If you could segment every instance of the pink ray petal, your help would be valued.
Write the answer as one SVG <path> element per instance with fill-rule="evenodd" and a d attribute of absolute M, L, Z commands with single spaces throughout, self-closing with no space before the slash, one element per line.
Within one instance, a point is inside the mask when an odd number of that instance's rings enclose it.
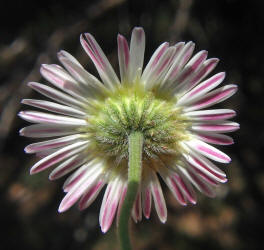
<path fill-rule="evenodd" d="M 142 220 L 142 211 L 141 196 L 141 192 L 139 192 L 136 197 L 136 199 L 134 203 L 134 205 L 132 209 L 132 216 L 134 220 L 136 223 Z"/>
<path fill-rule="evenodd" d="M 184 176 L 196 187 L 199 191 L 203 193 L 209 197 L 215 197 L 215 193 L 214 191 L 209 184 L 206 183 L 201 177 L 196 174 L 195 174 L 191 171 L 186 169 L 179 166 L 178 167 L 179 169 Z"/>
<path fill-rule="evenodd" d="M 66 58 L 64 53 L 60 52 L 59 51 L 58 56 L 58 57 L 61 62 L 64 66 L 76 80 L 83 88 L 84 92 L 87 96 L 88 97 L 93 97 L 93 92 L 96 91 L 96 93 L 100 93 L 104 91 L 105 91 L 105 86 L 95 77 L 89 73 L 79 64 L 78 64 L 70 58 L 67 56 Z"/>
<path fill-rule="evenodd" d="M 28 85 L 30 87 L 38 92 L 43 95 L 56 101 L 70 106 L 77 107 L 84 107 L 83 102 L 81 102 L 75 98 L 72 97 L 68 95 L 50 87 L 43 84 L 38 83 L 34 82 L 29 82 Z"/>
<path fill-rule="evenodd" d="M 142 202 L 143 212 L 144 216 L 148 219 L 150 218 L 151 211 L 152 199 L 151 192 L 151 188 L 148 186 L 142 189 Z"/>
<path fill-rule="evenodd" d="M 234 122 L 228 122 L 224 121 L 226 122 L 220 122 L 215 124 L 211 123 L 194 123 L 191 128 L 195 131 L 207 132 L 224 133 L 231 132 L 235 131 L 239 129 L 239 124 Z"/>
<path fill-rule="evenodd" d="M 21 129 L 19 132 L 21 136 L 36 138 L 42 138 L 49 137 L 62 136 L 66 135 L 75 134 L 77 126 L 64 126 L 60 125 L 40 124 L 34 124 L 36 125 L 31 125 Z"/>
<path fill-rule="evenodd" d="M 32 167 L 30 171 L 30 174 L 34 174 L 44 170 L 53 165 L 63 160 L 80 152 L 86 148 L 87 142 L 77 142 L 75 143 L 65 147 L 46 157 L 42 159 L 33 166 Z"/>
<path fill-rule="evenodd" d="M 178 76 L 178 74 L 182 68 L 190 58 L 193 52 L 195 45 L 193 42 L 187 42 L 189 43 L 185 44 L 175 58 L 173 63 L 169 71 L 168 72 L 168 77 L 166 77 L 168 81 L 167 86 L 168 87 L 175 82 L 175 78 L 176 80 Z"/>
<path fill-rule="evenodd" d="M 219 145 L 230 145 L 234 143 L 233 139 L 229 136 L 221 134 L 211 133 L 206 133 L 200 132 L 196 134 L 196 137 L 201 140 L 207 143 Z"/>
<path fill-rule="evenodd" d="M 192 187 L 189 183 L 184 176 L 181 176 L 175 173 L 174 173 L 172 177 L 173 177 L 174 182 L 179 188 L 182 193 L 192 204 L 196 204 L 197 199 L 196 196 L 196 195 Z"/>
<path fill-rule="evenodd" d="M 65 196 L 61 202 L 58 210 L 59 212 L 63 212 L 67 210 L 76 203 L 79 199 L 90 187 L 94 185 L 95 181 L 96 183 L 99 177 L 100 173 L 101 172 L 98 172 L 94 175 L 90 176 L 89 172 L 85 172 L 78 180 L 75 184 L 75 185 L 70 188 Z"/>
<path fill-rule="evenodd" d="M 186 85 L 189 80 L 195 76 L 194 74 L 199 70 L 206 58 L 208 54 L 208 52 L 203 50 L 203 51 L 198 52 L 185 66 L 184 69 L 183 69 L 175 80 L 176 83 L 177 81 L 177 89 L 181 89 L 182 87 L 182 86 Z"/>
<path fill-rule="evenodd" d="M 104 233 L 107 232 L 111 225 L 115 216 L 120 198 L 120 193 L 122 189 L 122 183 L 118 180 L 116 181 L 115 181 L 110 192 L 109 193 L 104 205 L 103 209 L 100 211 L 101 217 L 100 223 L 102 232 Z"/>
<path fill-rule="evenodd" d="M 119 66 L 120 70 L 121 82 L 127 81 L 129 73 L 130 56 L 129 47 L 127 41 L 124 36 L 123 36 L 119 34 L 117 39 L 118 45 L 118 52 Z"/>
<path fill-rule="evenodd" d="M 174 55 L 176 49 L 172 46 L 173 47 L 169 47 L 161 57 L 158 62 L 154 67 L 149 69 L 148 76 L 146 73 L 145 77 L 143 74 L 141 81 L 146 85 L 147 89 L 151 89 L 154 85 L 159 83 L 161 78 L 165 75 L 168 70 L 169 66 Z"/>
<path fill-rule="evenodd" d="M 92 35 L 88 33 L 84 33 L 86 34 L 81 35 L 80 40 L 83 47 L 87 54 L 88 54 L 95 65 L 99 74 L 101 78 L 108 88 L 114 89 L 115 85 L 120 84 L 119 80 L 114 71 L 112 67 L 104 53 Z"/>
<path fill-rule="evenodd" d="M 198 175 L 207 183 L 213 186 L 217 186 L 219 184 L 218 181 L 217 181 L 209 175 L 207 174 L 209 173 L 206 173 L 190 165 L 190 166 L 189 170 L 193 172 L 194 174 Z"/>
<path fill-rule="evenodd" d="M 64 192 L 69 192 L 84 176 L 88 177 L 89 176 L 98 176 L 102 171 L 102 165 L 93 161 L 88 161 L 88 162 L 80 167 L 67 178 L 63 185 L 63 188 Z"/>
<path fill-rule="evenodd" d="M 82 155 L 76 155 L 68 159 L 62 163 L 57 167 L 50 173 L 49 178 L 51 180 L 55 180 L 69 173 L 74 170 L 78 167 L 86 162 L 88 160 Z"/>
<path fill-rule="evenodd" d="M 45 150 L 50 149 L 62 147 L 77 141 L 80 137 L 80 135 L 76 134 L 78 135 L 72 135 L 55 139 L 50 140 L 36 143 L 31 144 L 26 147 L 25 150 L 26 153 L 34 153 Z"/>
<path fill-rule="evenodd" d="M 219 61 L 220 60 L 216 58 L 213 58 L 206 60 L 200 68 L 195 73 L 191 79 L 177 89 L 180 94 L 181 92 L 181 96 L 190 90 L 194 87 L 202 80 L 215 68 Z"/>
<path fill-rule="evenodd" d="M 102 189 L 104 187 L 105 183 L 104 181 L 100 180 L 99 181 L 90 186 L 83 195 L 80 200 L 79 205 L 79 209 L 82 210 L 83 210 L 90 206 L 94 200 L 95 200 Z"/>
<path fill-rule="evenodd" d="M 51 112 L 62 114 L 75 117 L 80 118 L 85 116 L 85 113 L 75 108 L 63 105 L 61 105 L 57 103 L 41 100 L 27 99 L 23 99 L 21 103 L 35 107 L 42 109 L 47 110 Z"/>
<path fill-rule="evenodd" d="M 35 111 L 20 111 L 18 114 L 21 118 L 27 121 L 34 123 L 52 124 L 61 125 L 76 125 L 83 126 L 87 125 L 87 122 L 83 119 L 71 118 L 73 117 L 57 115 L 46 113 Z"/>
<path fill-rule="evenodd" d="M 197 110 L 208 107 L 221 102 L 232 96 L 237 90 L 237 86 L 232 84 L 233 85 L 227 85 L 223 87 L 217 89 L 209 93 L 197 100 L 193 103 L 187 104 L 190 106 L 183 109 L 186 112 Z"/>
<path fill-rule="evenodd" d="M 184 206 L 187 205 L 186 200 L 184 195 L 180 189 L 177 184 L 177 182 L 174 178 L 170 177 L 171 178 L 168 178 L 167 182 L 166 182 L 168 186 L 172 192 L 172 193 L 179 203 Z"/>
<path fill-rule="evenodd" d="M 64 70 L 59 66 L 57 65 L 51 65 L 43 64 L 40 69 L 40 73 L 41 73 L 43 77 L 55 86 L 60 89 L 73 96 L 79 100 L 86 102 L 86 99 L 82 96 L 82 92 L 77 82 Z"/>
<path fill-rule="evenodd" d="M 162 223 L 165 223 L 167 219 L 167 210 L 166 205 L 161 187 L 158 179 L 155 173 L 151 170 L 150 172 L 151 174 L 151 190 L 154 202 L 155 207 L 159 218 Z"/>
<path fill-rule="evenodd" d="M 139 27 L 135 27 L 132 32 L 130 44 L 130 62 L 129 77 L 128 82 L 132 82 L 140 76 L 142 71 L 144 58 L 145 48 L 145 34 L 143 29 Z"/>
<path fill-rule="evenodd" d="M 224 180 L 226 179 L 226 175 L 225 172 L 220 169 L 216 166 L 209 160 L 203 156 L 193 151 L 191 152 L 190 153 L 188 159 L 191 163 L 193 165 L 200 169 L 203 168 L 207 171 L 214 175 L 220 179 Z"/>
<path fill-rule="evenodd" d="M 224 173 L 221 170 L 221 174 L 218 173 L 219 171 L 216 172 L 217 169 L 208 168 L 206 164 L 205 164 L 200 160 L 196 158 L 196 157 L 189 154 L 188 155 L 184 154 L 184 156 L 189 165 L 193 170 L 201 175 L 201 173 L 202 173 L 214 180 L 214 181 L 224 183 L 228 180 L 227 179 Z"/>
<path fill-rule="evenodd" d="M 230 157 L 214 147 L 204 142 L 197 140 L 194 139 L 188 142 L 185 142 L 190 148 L 199 153 L 215 161 L 223 163 L 228 163 L 231 161 Z"/>
<path fill-rule="evenodd" d="M 217 74 L 206 80 L 198 85 L 190 91 L 183 95 L 178 102 L 178 105 L 184 105 L 201 96 L 202 96 L 207 93 L 211 90 L 218 86 L 224 79 L 225 77 L 225 72 L 221 72 Z"/>
<path fill-rule="evenodd" d="M 167 50 L 169 46 L 169 44 L 170 43 L 166 42 L 162 44 L 156 49 L 156 50 L 152 56 L 150 60 L 145 68 L 143 73 L 142 75 L 142 79 L 146 78 L 150 73 L 151 69 L 155 68 L 155 67 L 161 58 L 165 53 Z"/>
<path fill-rule="evenodd" d="M 186 116 L 190 117 L 192 121 L 212 121 L 223 120 L 233 118 L 236 114 L 236 112 L 230 109 L 212 109 L 210 110 L 202 110 L 190 112 L 185 113 Z"/>

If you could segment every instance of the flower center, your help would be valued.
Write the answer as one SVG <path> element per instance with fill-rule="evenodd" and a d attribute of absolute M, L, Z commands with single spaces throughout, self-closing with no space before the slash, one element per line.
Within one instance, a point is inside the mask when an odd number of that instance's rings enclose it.
<path fill-rule="evenodd" d="M 91 142 L 88 151 L 107 160 L 113 161 L 118 164 L 124 161 L 127 162 L 128 158 L 128 135 L 133 131 L 138 131 L 142 132 L 144 136 L 143 155 L 143 160 L 163 158 L 164 155 L 169 156 L 178 157 L 181 150 L 179 143 L 187 136 L 186 129 L 189 123 L 186 118 L 182 114 L 181 109 L 175 107 L 175 100 L 171 98 L 160 97 L 153 91 L 146 91 L 141 84 L 131 86 L 129 85 L 122 85 L 113 92 L 109 93 L 101 100 L 95 100 L 87 110 L 88 116 L 87 120 L 89 125 L 82 130 Z"/>

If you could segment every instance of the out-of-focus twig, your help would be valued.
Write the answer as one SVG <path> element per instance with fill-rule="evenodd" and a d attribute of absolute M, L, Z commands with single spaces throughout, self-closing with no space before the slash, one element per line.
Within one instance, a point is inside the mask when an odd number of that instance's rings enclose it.
<path fill-rule="evenodd" d="M 192 6 L 193 2 L 193 0 L 180 0 L 179 2 L 179 6 L 177 12 L 176 11 L 174 22 L 171 28 L 170 35 L 171 33 L 170 40 L 174 42 L 180 40 L 182 34 L 186 28 L 187 25 L 189 20 L 190 10 Z"/>

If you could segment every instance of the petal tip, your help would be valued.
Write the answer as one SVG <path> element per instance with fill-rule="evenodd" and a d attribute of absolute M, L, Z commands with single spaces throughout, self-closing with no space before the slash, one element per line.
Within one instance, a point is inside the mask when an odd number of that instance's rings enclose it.
<path fill-rule="evenodd" d="M 24 130 L 26 129 L 23 128 L 19 130 L 19 134 L 20 136 L 24 136 L 25 135 Z"/>

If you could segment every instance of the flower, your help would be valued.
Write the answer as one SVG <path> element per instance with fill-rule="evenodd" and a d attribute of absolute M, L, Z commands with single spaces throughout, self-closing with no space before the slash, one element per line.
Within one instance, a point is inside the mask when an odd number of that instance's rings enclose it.
<path fill-rule="evenodd" d="M 227 120 L 235 116 L 235 111 L 228 109 L 207 109 L 208 107 L 221 102 L 233 95 L 238 87 L 232 84 L 215 89 L 225 78 L 226 73 L 222 72 L 205 79 L 208 74 L 215 68 L 219 60 L 215 58 L 207 59 L 207 50 L 200 51 L 191 58 L 194 48 L 194 42 L 179 42 L 172 46 L 165 42 L 158 47 L 143 71 L 145 36 L 143 28 L 134 28 L 129 46 L 122 34 L 117 37 L 120 80 L 117 76 L 102 50 L 92 35 L 88 33 L 80 35 L 81 44 L 95 65 L 102 82 L 86 71 L 74 57 L 65 51 L 59 51 L 58 57 L 64 68 L 56 64 L 42 65 L 40 71 L 43 77 L 52 84 L 53 88 L 46 85 L 34 82 L 27 83 L 31 88 L 56 102 L 31 99 L 24 99 L 22 103 L 51 112 L 21 111 L 18 115 L 25 120 L 36 124 L 21 129 L 20 134 L 27 137 L 40 138 L 56 137 L 57 138 L 30 144 L 25 149 L 25 153 L 34 153 L 41 158 L 31 169 L 31 174 L 35 174 L 52 166 L 56 166 L 49 175 L 51 181 L 71 173 L 64 183 L 63 190 L 67 193 L 59 206 L 59 212 L 65 211 L 79 200 L 79 209 L 85 209 L 95 200 L 102 188 L 106 185 L 99 218 L 102 231 L 106 232 L 110 227 L 116 214 L 119 216 L 127 188 L 128 150 L 128 136 L 131 131 L 141 131 L 144 136 L 142 163 L 142 181 L 132 211 L 132 216 L 135 222 L 142 220 L 142 211 L 146 218 L 150 218 L 152 198 L 159 218 L 164 223 L 167 217 L 166 205 L 158 176 L 162 178 L 180 204 L 196 203 L 196 197 L 193 186 L 209 197 L 215 197 L 214 187 L 227 181 L 226 174 L 210 160 L 222 163 L 229 163 L 231 158 L 210 144 L 223 145 L 233 144 L 232 138 L 222 133 L 238 130 L 239 124 Z"/>

